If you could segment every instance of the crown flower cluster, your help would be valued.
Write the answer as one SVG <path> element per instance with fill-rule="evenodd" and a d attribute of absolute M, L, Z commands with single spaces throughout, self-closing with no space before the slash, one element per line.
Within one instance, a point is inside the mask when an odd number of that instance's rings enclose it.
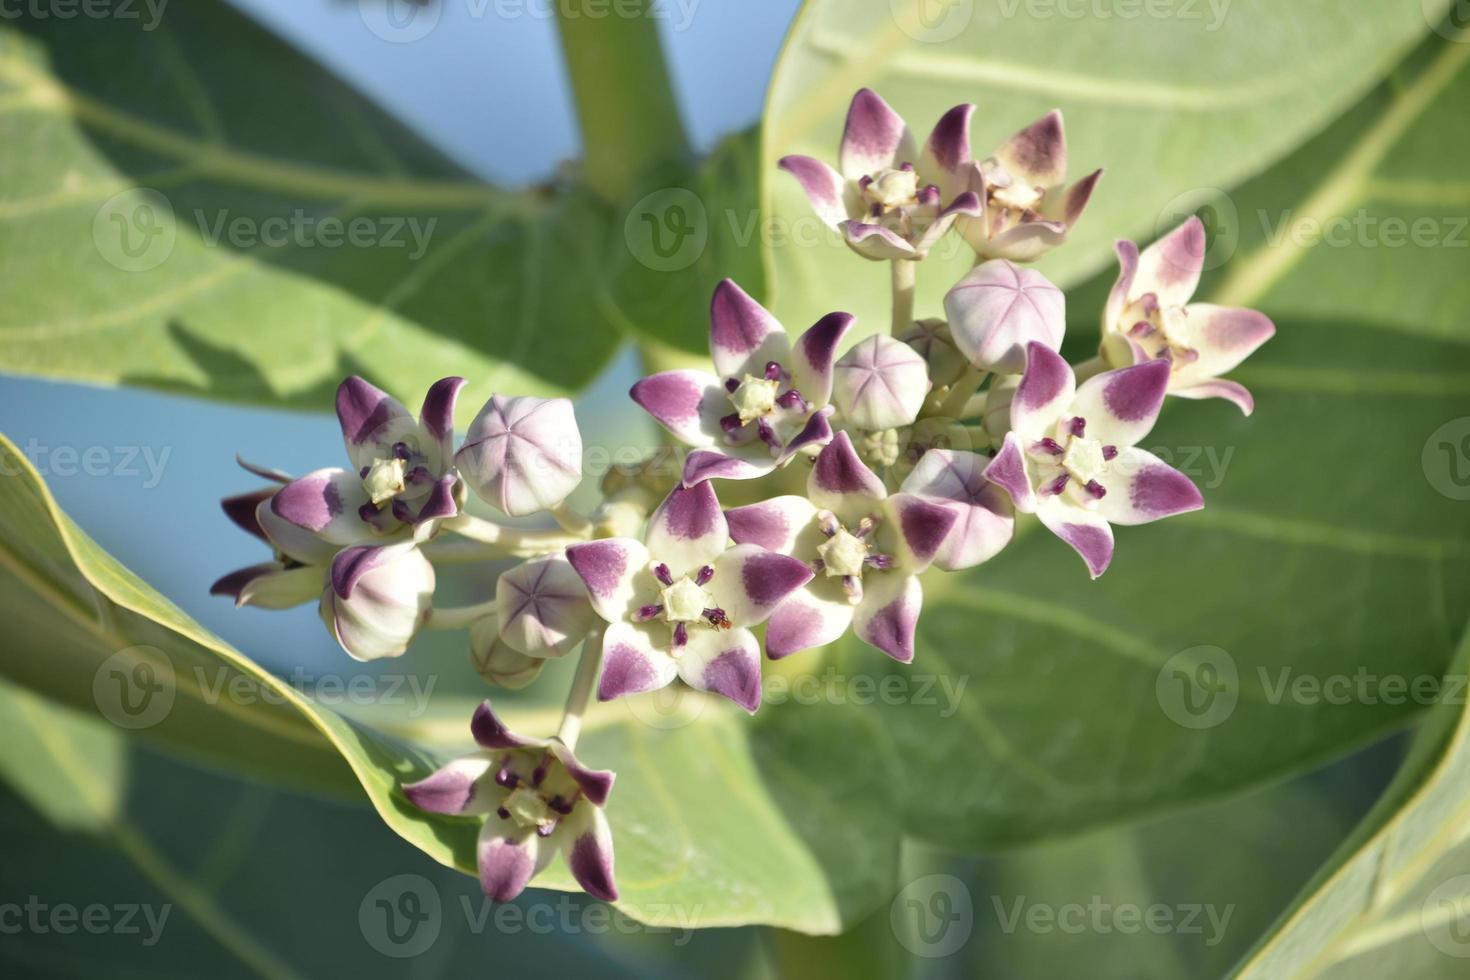
<path fill-rule="evenodd" d="M 851 636 L 902 665 L 920 659 L 925 577 L 973 569 L 999 556 L 1031 515 L 1077 554 L 1093 579 L 1109 568 L 1117 529 L 1200 509 L 1205 499 L 1189 478 L 1141 447 L 1169 398 L 1225 398 L 1249 414 L 1255 406 L 1244 386 L 1223 377 L 1274 333 L 1262 314 L 1193 301 L 1206 253 L 1204 227 L 1193 218 L 1146 249 L 1118 242 L 1119 277 L 1104 307 L 1096 355 L 1074 367 L 1060 355 L 1067 327 L 1065 294 L 1028 263 L 1064 244 L 1099 182 L 1100 170 L 1069 186 L 1062 115 L 1052 111 L 980 161 L 970 156 L 971 105 L 947 111 L 919 150 L 902 117 L 866 88 L 854 96 L 835 166 L 807 156 L 781 159 L 818 212 L 863 259 L 890 262 L 894 314 L 887 330 L 874 333 L 845 312 L 814 309 L 810 327 L 794 335 L 733 280 L 719 283 L 710 302 L 708 367 L 659 372 L 634 383 L 629 397 L 665 431 L 674 452 L 605 474 L 596 506 L 583 512 L 568 503 L 584 481 L 583 442 L 570 400 L 495 394 L 479 410 L 456 445 L 454 419 L 463 379 L 446 378 L 429 387 L 417 416 L 364 378 L 347 378 L 335 398 L 348 463 L 296 477 L 242 462 L 264 485 L 222 501 L 228 517 L 270 548 L 270 559 L 223 576 L 211 590 L 243 604 L 276 610 L 315 601 L 328 632 L 353 659 L 401 657 L 423 629 L 463 630 L 472 666 L 489 684 L 513 690 L 537 681 L 547 661 L 577 655 L 560 729 L 549 738 L 515 735 L 484 702 L 469 724 L 476 750 L 400 787 L 407 803 L 429 813 L 480 820 L 478 874 L 491 899 L 512 899 L 558 854 L 590 895 L 617 899 L 608 805 L 614 774 L 585 766 L 575 753 L 589 706 L 680 685 L 754 714 L 761 706 L 764 662 L 817 651 Z M 947 235 L 974 253 L 975 263 L 926 318 L 913 311 L 915 272 Z M 468 606 L 446 606 L 435 588 L 446 564 L 499 563 L 494 591 Z"/>

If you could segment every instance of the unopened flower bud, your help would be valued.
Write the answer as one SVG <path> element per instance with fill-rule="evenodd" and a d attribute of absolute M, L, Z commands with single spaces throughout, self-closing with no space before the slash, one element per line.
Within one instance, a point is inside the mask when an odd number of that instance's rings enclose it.
<path fill-rule="evenodd" d="M 570 400 L 493 396 L 472 422 L 455 460 L 462 476 L 477 495 L 510 516 L 523 516 L 552 508 L 564 501 L 576 488 L 582 477 L 582 442 Z"/>
<path fill-rule="evenodd" d="M 497 582 L 496 597 L 500 635 L 511 648 L 522 654 L 539 657 L 560 657 L 569 652 L 583 640 L 600 620 L 590 605 L 582 580 L 561 552 L 529 560 L 502 574 Z"/>
<path fill-rule="evenodd" d="M 470 630 L 470 643 L 471 663 L 483 679 L 492 684 L 509 689 L 519 689 L 529 685 L 536 679 L 547 662 L 546 658 L 529 656 L 510 647 L 501 637 L 497 616 L 486 616 L 472 624 Z"/>
<path fill-rule="evenodd" d="M 434 568 L 412 542 L 383 546 L 365 546 L 343 549 L 332 562 L 329 582 L 322 595 L 319 610 L 324 622 L 350 657 L 364 661 L 403 655 L 428 615 L 435 586 Z"/>
<path fill-rule="evenodd" d="M 944 305 L 956 347 L 975 366 L 1001 374 L 1018 374 L 1025 370 L 1027 343 L 1035 341 L 1055 351 L 1060 346 L 1065 328 L 1065 299 L 1061 291 L 1039 272 L 999 258 L 978 266 L 956 284 L 945 297 Z"/>
<path fill-rule="evenodd" d="M 833 400 L 846 422 L 858 428 L 871 431 L 896 428 L 910 424 L 915 420 L 929 390 L 928 370 L 924 358 L 908 345 L 889 336 L 875 335 L 859 343 L 835 363 L 834 371 Z"/>
<path fill-rule="evenodd" d="M 958 350 L 947 322 L 936 317 L 915 321 L 900 338 L 926 359 L 930 380 L 935 387 L 951 385 L 963 375 L 968 365 L 968 359 Z"/>

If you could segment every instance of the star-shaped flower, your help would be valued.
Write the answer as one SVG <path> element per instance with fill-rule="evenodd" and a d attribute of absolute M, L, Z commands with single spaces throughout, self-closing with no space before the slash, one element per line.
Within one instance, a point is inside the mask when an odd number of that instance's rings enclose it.
<path fill-rule="evenodd" d="M 630 396 L 676 438 L 695 449 L 686 460 L 683 475 L 687 487 L 711 478 L 752 479 L 768 474 L 805 449 L 819 447 L 831 438 L 828 403 L 833 389 L 833 362 L 837 345 L 854 320 L 848 313 L 828 313 L 792 344 L 780 322 L 729 279 L 715 289 L 711 309 L 710 351 L 716 373 L 680 369 L 643 378 L 631 388 Z"/>
<path fill-rule="evenodd" d="M 1206 238 L 1203 224 L 1198 217 L 1193 217 L 1140 253 L 1134 242 L 1123 240 L 1116 245 L 1121 271 L 1107 302 L 1103 318 L 1102 358 L 1110 367 L 1122 367 L 1160 358 L 1170 364 L 1169 394 L 1194 399 L 1221 397 L 1234 403 L 1248 416 L 1253 410 L 1253 398 L 1242 385 L 1219 377 L 1239 364 L 1275 334 L 1274 324 L 1264 315 L 1252 310 L 1189 302 L 1199 282 L 1205 257 Z"/>
<path fill-rule="evenodd" d="M 1110 564 L 1114 545 L 1110 524 L 1135 525 L 1202 508 L 1202 494 L 1186 476 L 1135 444 L 1150 432 L 1157 418 L 1169 379 L 1169 365 L 1161 359 L 1096 375 L 1077 388 L 1072 369 L 1057 353 L 1035 341 L 1028 346 L 1028 364 L 1011 403 L 1011 429 L 983 476 L 1006 491 L 1019 511 L 1036 514 L 1045 526 L 1080 553 L 1094 579 Z"/>
<path fill-rule="evenodd" d="M 595 610 L 609 623 L 603 638 L 604 662 L 597 692 L 600 701 L 663 688 L 678 677 L 695 689 L 721 694 L 753 713 L 761 701 L 760 644 L 750 628 L 764 622 L 781 601 L 812 579 L 812 572 L 804 563 L 750 544 L 729 547 L 729 526 L 709 482 L 686 488 L 677 486 L 652 515 L 643 542 L 627 538 L 611 538 L 570 546 L 566 557 L 584 583 Z"/>
<path fill-rule="evenodd" d="M 983 259 L 1001 258 L 1027 263 L 1063 243 L 1084 210 L 1103 171 L 1098 170 L 1069 187 L 1064 186 L 1068 158 L 1061 112 L 1054 110 L 1014 136 L 984 161 L 966 163 L 967 187 L 978 198 L 983 212 L 978 217 L 961 217 L 957 230 Z"/>
<path fill-rule="evenodd" d="M 277 516 L 270 504 L 281 486 L 292 482 L 287 475 L 246 464 L 240 464 L 249 471 L 272 481 L 274 485 L 255 491 L 222 499 L 221 504 L 226 514 L 237 526 L 269 545 L 274 553 L 271 561 L 239 569 L 223 576 L 211 586 L 210 594 L 233 597 L 237 606 L 251 605 L 267 609 L 286 609 L 321 597 L 328 566 L 339 547 Z"/>
<path fill-rule="evenodd" d="M 475 711 L 470 728 L 481 751 L 452 761 L 422 781 L 403 786 L 405 797 L 421 810 L 439 814 L 486 817 L 476 850 L 480 882 L 484 893 L 494 901 L 508 901 L 520 894 L 534 875 L 544 869 L 558 853 L 565 855 L 572 875 L 589 894 L 607 901 L 616 900 L 611 832 L 603 808 L 614 784 L 614 772 L 586 768 L 566 745 L 556 739 L 529 738 L 512 733 L 493 712 L 487 700 Z"/>
<path fill-rule="evenodd" d="M 766 634 L 767 654 L 774 659 L 836 641 L 851 625 L 859 638 L 904 664 L 913 660 L 915 631 L 922 604 L 922 590 L 918 575 L 938 554 L 958 519 L 957 511 L 907 492 L 889 496 L 882 481 L 862 462 L 846 433 L 839 433 L 818 456 L 809 478 L 807 498 L 789 494 L 727 512 L 731 536 L 745 547 L 754 545 L 801 560 L 816 572 L 805 587 L 791 593 L 771 615 Z"/>
<path fill-rule="evenodd" d="M 426 395 L 419 419 L 415 420 L 398 401 L 356 375 L 345 380 L 337 390 L 336 407 L 352 469 L 328 468 L 317 470 L 287 484 L 271 500 L 273 514 L 338 546 L 380 543 L 433 527 L 429 522 L 459 513 L 455 492 L 458 476 L 453 465 L 453 420 L 455 401 L 465 380 L 453 376 L 435 383 Z"/>
<path fill-rule="evenodd" d="M 875 260 L 921 260 L 962 215 L 981 216 L 981 199 L 965 185 L 969 161 L 969 121 L 975 107 L 966 104 L 951 109 L 939 120 L 920 155 L 907 124 L 880 96 L 865 87 L 856 94 L 850 106 L 839 152 L 839 171 L 812 157 L 795 155 L 784 157 L 778 164 L 798 179 L 819 217 L 842 234 L 847 244 L 861 256 Z"/>

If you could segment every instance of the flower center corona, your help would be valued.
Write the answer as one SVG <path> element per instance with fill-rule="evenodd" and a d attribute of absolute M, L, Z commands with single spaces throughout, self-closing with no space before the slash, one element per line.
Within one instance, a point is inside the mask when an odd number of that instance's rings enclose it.
<path fill-rule="evenodd" d="M 863 539 L 856 536 L 839 526 L 835 534 L 818 547 L 818 553 L 825 566 L 825 573 L 831 577 L 861 576 L 868 551 L 868 545 Z"/>
<path fill-rule="evenodd" d="M 405 489 L 406 463 L 404 459 L 395 457 L 388 459 L 377 458 L 373 460 L 362 479 L 363 485 L 373 505 L 378 506 L 402 493 Z"/>
<path fill-rule="evenodd" d="M 740 384 L 728 397 L 736 409 L 741 424 L 746 424 L 769 415 L 774 411 L 779 387 L 779 381 L 745 374 Z"/>
<path fill-rule="evenodd" d="M 661 596 L 665 620 L 672 623 L 691 623 L 705 619 L 705 610 L 711 608 L 714 604 L 707 592 L 687 576 L 662 590 Z"/>
<path fill-rule="evenodd" d="M 883 213 L 916 203 L 919 186 L 917 174 L 911 166 L 906 168 L 881 170 L 873 176 L 863 189 L 863 195 L 866 202 Z"/>

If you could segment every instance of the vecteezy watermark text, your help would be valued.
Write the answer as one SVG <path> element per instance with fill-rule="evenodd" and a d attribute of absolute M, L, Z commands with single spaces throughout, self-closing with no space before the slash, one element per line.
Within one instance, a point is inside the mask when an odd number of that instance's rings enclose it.
<path fill-rule="evenodd" d="M 146 903 L 91 903 L 81 906 L 70 903 L 48 903 L 31 894 L 24 902 L 0 902 L 0 934 L 71 935 L 79 931 L 94 935 L 139 936 L 143 947 L 152 947 L 159 941 L 173 907 L 170 903 L 157 906 Z"/>
<path fill-rule="evenodd" d="M 153 489 L 160 483 L 172 451 L 172 447 L 94 445 L 83 447 L 68 445 L 50 446 L 31 436 L 20 450 L 41 476 L 48 478 L 69 478 L 81 475 L 94 478 L 111 477 L 123 479 L 142 479 L 143 489 Z M 19 475 L 20 469 L 0 459 L 0 475 L 11 476 Z"/>

